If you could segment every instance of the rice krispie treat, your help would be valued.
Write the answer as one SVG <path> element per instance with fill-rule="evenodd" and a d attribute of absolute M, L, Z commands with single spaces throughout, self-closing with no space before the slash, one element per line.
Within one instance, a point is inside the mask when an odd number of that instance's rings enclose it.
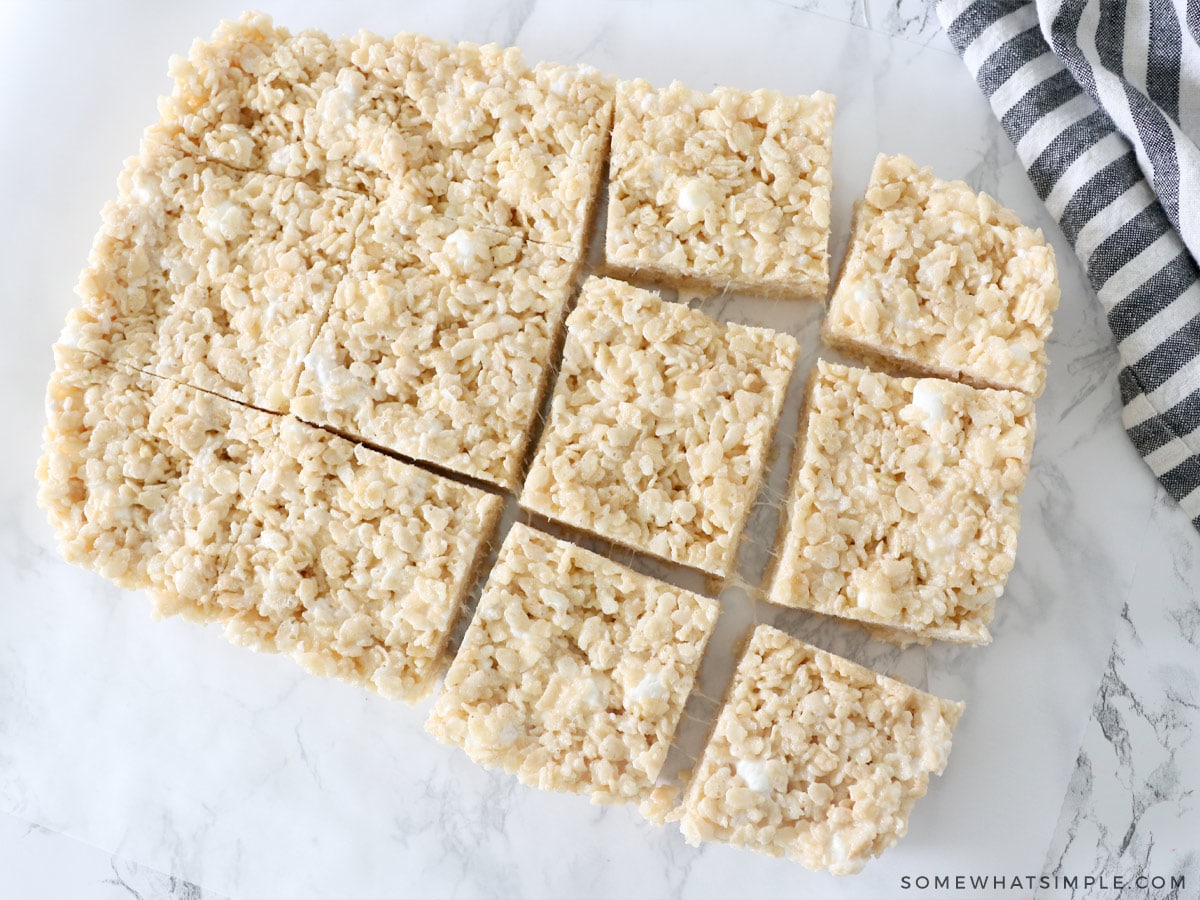
<path fill-rule="evenodd" d="M 44 451 L 38 463 L 38 504 L 46 510 L 64 560 L 94 571 L 126 589 L 148 588 L 147 559 L 155 552 L 148 522 L 177 494 L 190 460 L 183 450 L 171 446 L 148 429 L 152 397 L 158 381 L 138 371 L 100 361 L 92 354 L 60 346 L 55 348 L 56 366 L 47 388 Z"/>
<path fill-rule="evenodd" d="M 764 624 L 752 633 L 705 751 L 685 793 L 681 828 L 689 843 L 721 841 L 775 856 L 787 856 L 809 868 L 841 875 L 854 873 L 905 835 L 911 810 L 927 790 L 930 774 L 942 774 L 950 753 L 952 733 L 965 705 L 932 696 L 804 643 Z"/>
<path fill-rule="evenodd" d="M 741 291 L 770 296 L 824 300 L 828 289 L 832 132 L 835 98 L 823 92 L 791 98 L 772 91 L 745 92 L 721 87 L 706 95 L 676 83 L 658 91 L 642 79 L 618 84 L 612 139 L 605 264 L 612 274 L 686 288 Z"/>
<path fill-rule="evenodd" d="M 89 259 L 76 288 L 81 304 L 71 309 L 58 343 L 67 348 L 88 352 L 104 360 L 126 362 L 141 369 L 152 366 L 160 320 L 167 315 L 176 297 L 186 291 L 194 281 L 198 260 L 187 252 L 180 236 L 180 221 L 198 211 L 202 173 L 209 167 L 177 149 L 144 140 L 139 155 L 126 160 L 118 185 L 118 197 L 104 206 L 101 227 L 94 240 Z"/>
<path fill-rule="evenodd" d="M 757 492 L 786 389 L 798 355 L 798 344 L 792 337 L 761 328 L 719 323 L 699 312 L 613 279 L 589 278 L 584 284 L 576 307 L 568 319 L 568 332 L 550 416 L 520 498 L 522 507 L 635 549 L 724 578 L 731 572 L 740 537 Z"/>
<path fill-rule="evenodd" d="M 785 526 L 781 530 L 767 600 L 851 619 L 892 631 L 896 638 L 939 639 L 976 644 L 991 641 L 987 627 L 1014 561 L 1019 527 L 1019 496 L 1027 476 L 1034 437 L 1034 400 L 1023 392 L 980 389 L 940 379 L 895 378 L 875 372 L 819 361 L 810 383 L 807 404 L 807 429 L 797 440 Z"/>
<path fill-rule="evenodd" d="M 1054 252 L 1040 231 L 1024 227 L 1016 216 L 985 193 L 977 193 L 962 181 L 946 182 L 903 156 L 878 156 L 865 197 L 857 204 L 852 238 L 823 327 L 823 339 L 830 346 L 860 358 L 915 375 L 929 375 L 961 380 L 978 387 L 1020 390 L 1038 396 L 1045 385 L 1046 343 L 1060 296 Z"/>
<path fill-rule="evenodd" d="M 327 190 L 319 191 L 292 179 L 240 172 L 222 164 L 193 159 L 181 151 L 146 140 L 139 156 L 128 160 L 120 180 L 118 199 L 106 207 L 102 226 L 78 289 L 83 302 L 71 312 L 59 342 L 264 408 L 285 411 L 299 372 L 299 365 L 326 314 L 335 285 L 348 265 L 356 235 L 368 221 L 367 200 Z"/>
<path fill-rule="evenodd" d="M 529 69 L 515 49 L 459 44 L 446 48 L 459 63 L 422 76 L 410 71 L 401 87 L 394 71 L 379 71 L 377 81 L 398 83 L 384 94 L 416 91 L 424 121 L 397 136 L 394 112 L 375 109 L 348 128 L 355 141 L 372 145 L 367 155 L 380 166 L 379 197 L 393 201 L 387 216 L 401 221 L 438 214 L 475 227 L 492 227 L 515 232 L 540 243 L 555 245 L 576 258 L 586 253 L 594 207 L 599 195 L 609 143 L 614 91 L 612 79 L 589 67 L 541 63 Z M 396 69 L 409 55 L 406 45 L 434 46 L 428 39 L 403 34 L 393 43 L 388 69 Z M 388 148 L 403 143 L 404 153 Z"/>
<path fill-rule="evenodd" d="M 260 13 L 244 13 L 239 19 L 221 22 L 209 40 L 195 39 L 186 57 L 173 57 L 170 62 L 173 91 L 159 101 L 161 121 L 152 131 L 161 140 L 184 149 L 193 156 L 222 162 L 247 171 L 267 171 L 298 178 L 320 172 L 320 160 L 304 158 L 302 141 L 304 112 L 315 103 L 310 86 L 320 75 L 340 68 L 341 63 L 328 39 L 311 31 L 294 37 L 284 28 L 275 26 L 270 17 Z"/>
<path fill-rule="evenodd" d="M 444 742 L 463 748 L 474 761 L 516 774 L 522 783 L 543 789 L 586 794 L 596 803 L 639 801 L 649 797 L 664 762 L 718 614 L 717 602 L 638 574 L 605 558 L 517 523 L 506 538 L 475 615 L 426 724 L 427 730 Z"/>
<path fill-rule="evenodd" d="M 444 667 L 444 649 L 461 603 L 470 590 L 497 523 L 503 499 L 406 464 L 288 417 L 280 420 L 278 440 L 266 458 L 255 494 L 250 498 L 247 521 L 221 575 L 207 615 L 223 622 L 232 641 L 261 650 L 288 654 L 314 674 L 336 677 L 377 691 L 384 696 L 414 702 L 428 694 Z"/>
<path fill-rule="evenodd" d="M 546 64 L 529 67 L 516 49 L 466 43 L 451 44 L 408 33 L 388 40 L 369 33 L 335 39 L 314 30 L 292 35 L 263 15 L 250 13 L 220 26 L 211 40 L 194 44 L 187 58 L 173 61 L 174 93 L 163 101 L 162 139 L 187 147 L 190 152 L 253 171 L 267 171 L 379 196 L 395 191 L 418 210 L 456 217 L 475 225 L 523 228 L 531 239 L 562 244 L 582 253 L 591 206 L 598 192 L 611 122 L 613 84 L 594 69 Z"/>
<path fill-rule="evenodd" d="M 248 515 L 248 498 L 253 495 L 265 460 L 277 437 L 279 418 L 167 379 L 157 379 L 147 425 L 149 433 L 161 437 L 163 445 L 184 454 L 188 463 L 174 493 L 166 497 L 164 508 L 149 519 L 146 526 L 155 550 L 147 559 L 147 571 L 157 616 L 179 614 L 188 619 L 208 621 L 210 617 L 205 610 L 229 556 L 240 537 Z"/>
<path fill-rule="evenodd" d="M 57 347 L 55 369 L 48 388 L 45 450 L 38 467 L 39 504 L 47 510 L 65 559 L 95 571 L 125 588 L 149 588 L 158 600 L 160 612 L 172 612 L 197 601 L 212 588 L 242 519 L 240 505 L 254 487 L 253 461 L 270 441 L 271 417 L 208 394 L 116 364 L 105 363 L 82 351 Z"/>
<path fill-rule="evenodd" d="M 348 267 L 356 235 L 367 221 L 369 204 L 365 199 L 329 190 L 317 190 L 300 181 L 273 175 L 243 173 L 221 165 L 201 164 L 197 207 L 178 222 L 178 232 L 194 278 L 173 300 L 160 323 L 153 361 L 156 373 L 265 409 L 286 413 L 296 389 L 301 363 L 327 314 L 336 288 Z"/>
<path fill-rule="evenodd" d="M 532 428 L 537 422 L 577 265 L 558 250 L 498 232 L 441 219 L 428 219 L 390 254 L 373 257 L 360 246 L 351 273 L 337 286 L 328 318 L 303 361 L 293 413 L 371 443 L 510 490 L 517 488 Z"/>

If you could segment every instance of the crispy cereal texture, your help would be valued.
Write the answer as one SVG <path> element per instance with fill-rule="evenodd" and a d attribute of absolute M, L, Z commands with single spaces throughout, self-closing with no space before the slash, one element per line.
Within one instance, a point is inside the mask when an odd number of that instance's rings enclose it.
<path fill-rule="evenodd" d="M 977 193 L 962 181 L 946 182 L 903 156 L 878 156 L 865 198 L 857 204 L 852 239 L 824 324 L 823 339 L 830 346 L 860 358 L 911 374 L 952 378 L 980 387 L 1020 390 L 1038 396 L 1045 385 L 1046 343 L 1060 296 L 1054 252 L 1040 232 L 1023 226 L 1016 215 L 985 193 Z"/>
<path fill-rule="evenodd" d="M 577 266 L 559 250 L 486 229 L 473 228 L 444 219 L 429 219 L 409 239 L 384 256 L 372 256 L 375 244 L 358 247 L 350 274 L 337 286 L 329 314 L 315 342 L 304 357 L 293 413 L 368 442 L 510 490 L 517 489 L 531 432 L 538 419 Z"/>
<path fill-rule="evenodd" d="M 270 440 L 271 417 L 176 383 L 102 361 L 90 354 L 59 346 L 56 350 L 57 366 L 47 391 L 47 422 L 44 453 L 38 467 L 39 503 L 47 511 L 65 559 L 93 570 L 124 587 L 150 589 L 159 613 L 186 612 L 212 589 L 242 521 L 241 503 L 254 487 L 253 463 Z"/>
<path fill-rule="evenodd" d="M 241 172 L 222 164 L 191 158 L 180 150 L 146 140 L 139 156 L 128 159 L 119 182 L 118 199 L 105 207 L 102 225 L 77 289 L 82 303 L 70 312 L 60 343 L 260 407 L 284 412 L 294 391 L 301 362 L 328 310 L 333 288 L 348 265 L 356 234 L 367 217 L 367 200 L 329 191 L 316 191 L 302 182 L 276 176 Z"/>
<path fill-rule="evenodd" d="M 745 92 L 721 87 L 706 95 L 676 83 L 659 91 L 640 79 L 618 85 L 612 141 L 605 263 L 612 274 L 679 287 L 741 291 L 770 296 L 823 300 L 828 290 L 832 129 L 836 99 L 824 92 L 791 98 L 772 91 Z"/>
<path fill-rule="evenodd" d="M 149 433 L 160 437 L 164 446 L 185 455 L 187 468 L 174 494 L 166 498 L 164 509 L 146 524 L 154 551 L 146 563 L 156 616 L 178 614 L 188 619 L 207 621 L 208 617 L 197 610 L 208 600 L 247 519 L 247 498 L 253 494 L 260 474 L 262 461 L 275 440 L 278 418 L 168 379 L 157 379 L 148 422 Z"/>
<path fill-rule="evenodd" d="M 159 321 L 168 315 L 176 297 L 184 295 L 194 281 L 199 259 L 183 241 L 179 226 L 184 217 L 196 218 L 203 165 L 176 148 L 168 148 L 143 140 L 140 155 L 127 159 L 118 182 L 118 196 L 103 207 L 101 225 L 76 288 L 81 303 L 70 311 L 58 343 L 64 347 L 89 353 L 106 360 L 124 362 L 143 369 L 153 367 Z"/>
<path fill-rule="evenodd" d="M 329 310 L 335 288 L 348 267 L 355 237 L 367 214 L 368 200 L 329 190 L 317 191 L 302 182 L 273 175 L 243 173 L 218 164 L 200 163 L 197 210 L 178 223 L 178 232 L 195 260 L 188 289 L 178 293 L 159 323 L 154 365 L 157 373 L 233 399 L 278 412 L 286 412 L 295 392 L 301 364 Z"/>
<path fill-rule="evenodd" d="M 425 727 L 445 743 L 463 748 L 474 761 L 515 774 L 523 783 L 543 789 L 587 794 L 596 803 L 635 802 L 651 797 L 718 614 L 717 602 L 636 573 L 595 554 L 517 523 L 506 538 L 473 620 Z"/>
<path fill-rule="evenodd" d="M 688 842 L 721 841 L 775 856 L 787 856 L 814 870 L 826 870 L 838 875 L 851 874 L 905 836 L 912 807 L 927 791 L 930 774 L 941 774 L 949 757 L 952 733 L 965 705 L 932 696 L 795 639 L 771 627 L 762 624 L 753 631 L 708 744 L 685 794 L 681 827 Z"/>
<path fill-rule="evenodd" d="M 414 702 L 427 695 L 444 668 L 446 640 L 495 529 L 503 499 L 408 465 L 288 417 L 280 422 L 278 440 L 268 455 L 241 534 L 218 583 L 211 607 L 233 641 L 259 650 L 286 653 L 314 674 L 336 677 L 375 690 L 387 697 Z"/>
<path fill-rule="evenodd" d="M 740 537 L 757 492 L 786 389 L 799 351 L 794 338 L 765 329 L 716 322 L 701 313 L 616 280 L 592 278 L 584 283 L 578 303 L 568 320 L 568 332 L 550 414 L 520 500 L 522 507 L 637 550 L 724 577 L 731 571 Z"/>
<path fill-rule="evenodd" d="M 237 20 L 223 23 L 209 41 L 196 41 L 187 57 L 172 60 L 173 93 L 162 101 L 164 136 L 195 154 L 249 170 L 312 180 L 341 189 L 400 198 L 400 215 L 444 215 L 470 225 L 515 229 L 535 241 L 560 244 L 576 255 L 582 254 L 608 147 L 614 91 L 612 79 L 587 66 L 528 65 L 517 49 L 467 43 L 450 44 L 407 32 L 389 40 L 366 32 L 336 39 L 315 30 L 293 35 L 261 14 L 247 13 Z"/>
<path fill-rule="evenodd" d="M 148 523 L 176 495 L 189 463 L 186 454 L 152 435 L 147 428 L 156 381 L 140 372 L 103 362 L 91 354 L 56 346 L 56 365 L 47 389 L 43 454 L 38 465 L 38 503 L 46 512 L 58 540 L 60 553 L 67 561 L 93 570 L 124 588 L 136 589 L 150 587 L 146 561 L 154 553 Z"/>
<path fill-rule="evenodd" d="M 807 429 L 797 442 L 785 527 L 781 530 L 774 573 L 767 594 L 771 602 L 848 618 L 922 640 L 937 639 L 976 644 L 991 641 L 987 627 L 1013 564 L 1019 527 L 1019 496 L 1027 476 L 1034 437 L 1033 399 L 1023 392 L 980 389 L 940 379 L 898 378 L 821 361 L 811 377 L 807 405 Z"/>

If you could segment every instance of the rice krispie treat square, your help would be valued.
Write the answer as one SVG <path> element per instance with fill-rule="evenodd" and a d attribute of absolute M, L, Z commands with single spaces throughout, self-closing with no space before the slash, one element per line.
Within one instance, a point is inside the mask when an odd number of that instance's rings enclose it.
<path fill-rule="evenodd" d="M 1033 398 L 1021 392 L 980 389 L 940 379 L 898 378 L 820 360 L 809 385 L 806 431 L 797 440 L 785 525 L 781 530 L 767 600 L 878 626 L 900 639 L 939 639 L 975 644 L 991 641 L 987 627 L 1014 561 L 1019 527 L 1019 497 L 1028 473 L 1034 437 Z"/>
<path fill-rule="evenodd" d="M 468 47 L 485 65 L 455 71 L 447 84 L 437 87 L 436 116 L 431 119 L 425 140 L 429 151 L 420 161 L 388 166 L 389 181 L 386 193 L 394 202 L 393 216 L 437 214 L 479 227 L 488 226 L 515 231 L 537 242 L 555 245 L 580 259 L 586 254 L 595 204 L 599 198 L 612 123 L 614 80 L 589 67 L 541 63 L 529 69 L 515 50 L 457 44 L 456 51 Z"/>
<path fill-rule="evenodd" d="M 359 250 L 352 271 L 336 288 L 327 320 L 304 359 L 292 412 L 370 443 L 509 490 L 517 489 L 531 432 L 538 419 L 577 264 L 557 250 L 518 237 L 442 219 L 429 219 L 390 254 L 372 258 Z"/>
<path fill-rule="evenodd" d="M 595 803 L 632 802 L 647 799 L 661 770 L 718 614 L 717 602 L 636 573 L 595 554 L 517 523 L 505 540 L 474 617 L 425 728 L 445 743 L 460 747 L 476 762 L 515 774 L 522 783 L 542 789 L 587 794 Z"/>
<path fill-rule="evenodd" d="M 960 181 L 944 181 L 904 156 L 878 156 L 866 194 L 857 204 L 852 238 L 823 327 L 825 344 L 865 360 L 914 375 L 928 375 L 961 380 L 978 387 L 1020 390 L 1038 396 L 1045 386 L 1046 343 L 1060 296 L 1054 252 L 1040 231 L 1023 226 L 1017 215 Z"/>
<path fill-rule="evenodd" d="M 329 161 L 338 160 L 356 168 L 378 196 L 395 200 L 389 216 L 398 220 L 431 215 L 447 216 L 474 227 L 488 226 L 517 231 L 530 239 L 559 246 L 576 255 L 585 253 L 593 206 L 599 194 L 612 118 L 614 80 L 589 67 L 542 63 L 529 67 L 517 49 L 467 43 L 447 44 L 407 33 L 390 41 L 362 34 L 337 42 L 354 63 L 336 73 L 336 83 L 322 88 L 317 114 L 306 118 L 306 128 Z"/>
<path fill-rule="evenodd" d="M 174 89 L 159 101 L 161 119 L 147 134 L 202 159 L 217 161 L 248 172 L 265 172 L 350 188 L 364 188 L 365 183 L 348 180 L 353 171 L 342 166 L 335 171 L 347 179 L 329 181 L 324 151 L 310 134 L 313 119 L 327 109 L 345 106 L 347 97 L 334 93 L 321 102 L 327 90 L 337 90 L 336 75 L 350 63 L 346 50 L 320 31 L 310 30 L 294 35 L 262 13 L 247 12 L 235 20 L 222 21 L 209 40 L 196 39 L 185 57 L 173 57 L 169 66 Z"/>
<path fill-rule="evenodd" d="M 568 331 L 550 415 L 519 501 L 524 508 L 637 550 L 723 578 L 732 570 L 740 537 L 760 485 L 765 462 L 799 348 L 793 337 L 761 328 L 719 323 L 697 311 L 613 279 L 589 278 L 584 284 L 576 307 L 568 319 Z"/>
<path fill-rule="evenodd" d="M 503 506 L 502 498 L 421 470 L 288 417 L 280 420 L 278 440 L 268 455 L 241 534 L 218 581 L 209 616 L 224 622 L 229 639 L 255 649 L 288 654 L 314 674 L 336 677 L 377 691 L 384 696 L 414 702 L 428 694 L 444 667 L 444 649 L 461 603 L 470 590 Z"/>
<path fill-rule="evenodd" d="M 348 267 L 356 236 L 368 218 L 368 200 L 337 191 L 314 189 L 302 182 L 273 175 L 243 173 L 218 164 L 202 164 L 197 207 L 182 217 L 177 229 L 194 279 L 173 300 L 159 324 L 155 355 L 155 372 L 251 405 L 285 413 L 295 392 L 301 364 L 329 310 L 334 291 Z"/>
<path fill-rule="evenodd" d="M 38 464 L 39 502 L 48 512 L 64 557 L 130 589 L 148 588 L 159 601 L 159 612 L 173 612 L 196 601 L 212 588 L 242 519 L 241 505 L 254 487 L 254 462 L 269 441 L 271 417 L 217 397 L 116 364 L 108 364 L 83 351 L 57 347 L 55 369 L 48 390 L 44 455 Z"/>
<path fill-rule="evenodd" d="M 942 774 L 950 753 L 952 733 L 965 705 L 935 697 L 804 643 L 766 625 L 758 625 L 752 633 L 705 751 L 685 793 L 681 828 L 689 843 L 720 841 L 775 856 L 787 856 L 809 868 L 839 875 L 855 873 L 906 834 L 912 807 L 926 792 L 931 774 Z"/>
<path fill-rule="evenodd" d="M 745 92 L 723 87 L 705 95 L 676 83 L 658 91 L 642 79 L 618 84 L 612 139 L 605 263 L 612 274 L 690 289 L 743 291 L 768 296 L 824 300 L 828 289 L 832 132 L 835 98 L 825 93 L 792 97 L 769 91 Z"/>
<path fill-rule="evenodd" d="M 334 191 L 313 189 L 302 182 L 276 176 L 244 173 L 219 163 L 193 159 L 181 151 L 147 141 L 138 157 L 129 159 L 120 180 L 118 200 L 106 207 L 102 227 L 79 285 L 82 304 L 71 311 L 59 342 L 264 408 L 285 411 L 299 372 L 299 365 L 326 314 L 335 284 L 349 263 L 351 251 L 368 218 L 368 200 Z"/>

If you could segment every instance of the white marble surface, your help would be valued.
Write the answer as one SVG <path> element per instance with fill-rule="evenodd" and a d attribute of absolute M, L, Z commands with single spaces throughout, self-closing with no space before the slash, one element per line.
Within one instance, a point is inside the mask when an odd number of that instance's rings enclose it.
<path fill-rule="evenodd" d="M 146 599 L 61 563 L 32 496 L 49 354 L 104 201 L 166 83 L 165 58 L 240 9 L 233 3 L 64 5 L 0 4 L 0 167 L 5 215 L 0 221 L 0 382 L 6 387 L 8 436 L 0 451 L 0 813 L 0 896 L 222 896 L 936 896 L 946 892 L 901 890 L 903 876 L 967 873 L 1010 876 L 1187 874 L 1186 896 L 1200 889 L 1197 726 L 1200 722 L 1200 538 L 1159 490 L 1119 429 L 1112 340 L 1077 263 L 1037 200 L 988 108 L 920 0 L 750 0 L 740 3 L 362 3 L 267 3 L 284 25 L 390 33 L 407 28 L 445 37 L 518 43 L 530 57 L 585 61 L 622 75 L 801 92 L 823 87 L 841 98 L 835 141 L 835 254 L 845 242 L 851 205 L 878 150 L 902 152 L 988 190 L 1052 234 L 1061 261 L 1064 301 L 1056 325 L 1018 561 L 986 650 L 888 649 L 841 625 L 766 607 L 731 589 L 703 675 L 702 694 L 718 697 L 731 667 L 729 648 L 751 620 L 771 621 L 829 648 L 969 704 L 948 770 L 916 809 L 907 839 L 852 880 L 838 880 L 727 847 L 688 848 L 674 828 L 654 829 L 630 811 L 527 790 L 505 775 L 485 772 L 423 734 L 423 713 L 302 674 L 289 663 L 228 647 L 216 632 L 148 618 Z M 704 305 L 725 318 L 788 328 L 814 356 L 819 309 L 733 297 Z M 796 379 L 781 435 L 772 484 L 757 511 L 741 574 L 754 582 L 770 539 L 801 384 Z M 694 752 L 714 704 L 699 696 L 671 765 Z M 996 895 L 1091 896 L 1092 891 L 1035 887 Z"/>

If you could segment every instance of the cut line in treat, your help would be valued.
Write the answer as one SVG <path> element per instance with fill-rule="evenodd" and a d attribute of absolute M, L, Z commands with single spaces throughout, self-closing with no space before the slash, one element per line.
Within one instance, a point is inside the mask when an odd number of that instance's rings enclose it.
<path fill-rule="evenodd" d="M 266 459 L 243 531 L 213 593 L 213 616 L 233 642 L 258 650 L 288 655 L 313 674 L 336 678 L 412 704 L 427 697 L 448 661 L 445 650 L 463 603 L 475 585 L 503 507 L 503 499 L 382 455 L 289 417 L 279 420 L 278 437 Z"/>
<path fill-rule="evenodd" d="M 497 231 L 473 229 L 448 219 L 429 219 L 390 255 L 376 256 L 386 245 L 358 246 L 351 270 L 336 288 L 323 326 L 301 363 L 293 412 L 308 421 L 318 422 L 361 440 L 507 490 L 515 490 L 550 377 L 550 370 L 574 286 L 578 262 L 558 252 Z M 367 262 L 358 263 L 358 253 L 367 253 Z"/>

